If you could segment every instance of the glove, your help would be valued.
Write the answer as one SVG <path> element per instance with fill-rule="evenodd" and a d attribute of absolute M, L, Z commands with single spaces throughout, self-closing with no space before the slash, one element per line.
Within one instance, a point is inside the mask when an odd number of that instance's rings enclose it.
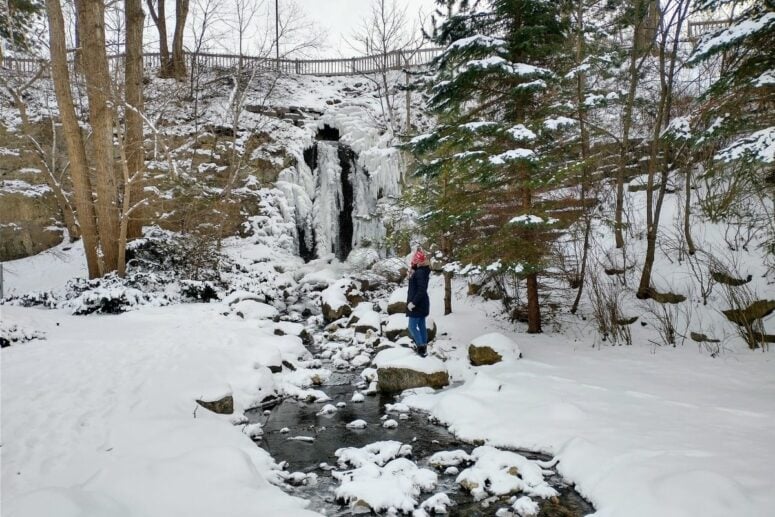
<path fill-rule="evenodd" d="M 413 311 L 415 307 L 415 304 L 411 302 L 407 305 L 407 307 L 409 311 Z"/>

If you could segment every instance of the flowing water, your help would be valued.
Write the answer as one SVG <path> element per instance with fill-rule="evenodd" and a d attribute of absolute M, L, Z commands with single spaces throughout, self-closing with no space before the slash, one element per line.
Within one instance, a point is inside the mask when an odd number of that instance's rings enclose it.
<path fill-rule="evenodd" d="M 411 445 L 413 449 L 412 459 L 421 467 L 431 468 L 426 461 L 433 453 L 444 450 L 462 449 L 470 453 L 474 446 L 460 441 L 445 428 L 435 423 L 425 413 L 413 411 L 401 419 L 397 413 L 390 413 L 388 417 L 399 421 L 396 429 L 386 429 L 381 426 L 386 404 L 395 402 L 394 397 L 385 395 L 367 396 L 363 402 L 353 404 L 350 400 L 357 386 L 362 382 L 357 372 L 335 372 L 322 388 L 331 398 L 330 404 L 343 402 L 347 405 L 330 415 L 317 415 L 323 404 L 287 399 L 269 411 L 254 411 L 248 414 L 250 421 L 264 424 L 264 436 L 259 443 L 279 462 L 286 462 L 288 472 L 315 473 L 318 482 L 300 486 L 286 485 L 287 492 L 311 501 L 310 509 L 329 515 L 352 515 L 349 506 L 337 502 L 333 496 L 339 482 L 331 476 L 329 465 L 336 466 L 335 450 L 344 447 L 361 447 L 380 440 L 394 440 Z M 446 492 L 456 504 L 449 509 L 449 516 L 493 516 L 499 508 L 508 507 L 508 497 L 492 498 L 477 502 L 455 483 L 455 476 L 439 472 L 439 483 L 435 490 L 421 496 L 421 500 L 439 492 Z M 594 512 L 594 508 L 557 474 L 546 478 L 561 495 L 553 500 L 541 502 L 541 516 L 562 517 L 582 516 Z M 344 426 L 355 419 L 362 419 L 369 423 L 367 428 L 360 430 L 349 429 Z M 524 451 L 516 451 L 531 459 L 550 460 L 547 456 Z M 297 437 L 307 437 L 315 441 L 298 441 Z"/>

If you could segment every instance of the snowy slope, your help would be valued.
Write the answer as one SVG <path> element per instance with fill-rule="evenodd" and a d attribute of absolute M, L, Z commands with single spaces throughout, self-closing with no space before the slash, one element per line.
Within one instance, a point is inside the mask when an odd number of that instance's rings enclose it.
<path fill-rule="evenodd" d="M 775 427 L 775 362 L 768 354 L 728 351 L 715 359 L 697 353 L 695 347 L 655 348 L 646 341 L 647 334 L 637 335 L 632 347 L 593 347 L 588 328 L 567 329 L 563 334 L 528 335 L 515 332 L 513 328 L 487 315 L 498 306 L 466 299 L 459 285 L 452 316 L 442 316 L 442 285 L 436 278 L 431 293 L 432 314 L 442 331 L 450 335 L 437 341 L 436 352 L 446 357 L 450 373 L 466 384 L 434 395 L 413 395 L 405 400 L 409 405 L 429 411 L 465 440 L 481 439 L 492 445 L 538 450 L 558 455 L 560 472 L 576 484 L 576 488 L 596 506 L 598 516 L 766 516 L 775 513 L 775 496 L 768 473 L 775 458 L 771 437 Z M 514 338 L 525 358 L 488 367 L 472 368 L 467 363 L 467 344 L 477 336 L 496 330 Z"/>

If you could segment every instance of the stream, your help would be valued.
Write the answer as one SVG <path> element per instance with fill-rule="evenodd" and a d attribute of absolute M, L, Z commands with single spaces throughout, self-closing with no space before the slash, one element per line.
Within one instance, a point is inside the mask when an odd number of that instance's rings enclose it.
<path fill-rule="evenodd" d="M 314 473 L 318 479 L 297 486 L 287 483 L 283 487 L 288 493 L 310 501 L 309 508 L 329 516 L 345 516 L 353 513 L 347 504 L 337 502 L 334 493 L 340 483 L 329 472 L 337 465 L 335 451 L 343 447 L 361 447 L 377 441 L 393 440 L 413 446 L 411 459 L 419 466 L 434 470 L 427 461 L 432 454 L 439 451 L 462 449 L 469 453 L 476 445 L 460 441 L 444 427 L 433 422 L 426 413 L 417 411 L 401 414 L 389 412 L 389 417 L 398 421 L 398 427 L 391 429 L 382 428 L 382 417 L 387 414 L 385 405 L 397 402 L 393 395 L 378 394 L 365 397 L 363 402 L 351 403 L 352 393 L 364 387 L 359 370 L 334 372 L 320 388 L 332 399 L 327 404 L 347 404 L 330 415 L 318 415 L 323 403 L 302 401 L 291 398 L 286 399 L 270 410 L 254 410 L 246 413 L 251 423 L 260 422 L 263 426 L 264 435 L 257 443 L 271 454 L 276 461 L 283 463 L 288 472 Z M 450 516 L 494 516 L 499 509 L 508 507 L 509 496 L 491 497 L 478 502 L 455 482 L 456 476 L 438 471 L 439 481 L 435 490 L 421 496 L 421 500 L 435 493 L 444 492 L 456 503 L 447 510 Z M 594 512 L 594 508 L 555 472 L 545 479 L 560 493 L 559 497 L 538 501 L 541 508 L 539 516 L 552 517 L 580 517 Z M 549 461 L 550 456 L 524 451 L 515 451 L 530 459 Z M 348 429 L 345 424 L 363 418 L 369 425 L 364 429 Z M 299 440 L 298 437 L 312 437 L 314 441 Z M 502 511 L 499 515 L 513 515 Z"/>

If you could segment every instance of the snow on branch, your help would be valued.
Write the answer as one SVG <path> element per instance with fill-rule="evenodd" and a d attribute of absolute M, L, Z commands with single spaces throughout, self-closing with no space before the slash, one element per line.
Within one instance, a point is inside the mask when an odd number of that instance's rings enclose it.
<path fill-rule="evenodd" d="M 740 42 L 745 39 L 762 31 L 772 29 L 775 25 L 775 12 L 769 12 L 761 16 L 753 19 L 741 19 L 736 21 L 730 26 L 704 39 L 698 46 L 689 61 L 689 63 L 695 63 L 710 54 L 721 49 Z"/>
<path fill-rule="evenodd" d="M 775 163 L 775 125 L 755 132 L 734 142 L 734 143 L 718 152 L 715 157 L 716 160 L 728 162 L 745 158 L 752 161 L 758 161 L 769 164 Z"/>

